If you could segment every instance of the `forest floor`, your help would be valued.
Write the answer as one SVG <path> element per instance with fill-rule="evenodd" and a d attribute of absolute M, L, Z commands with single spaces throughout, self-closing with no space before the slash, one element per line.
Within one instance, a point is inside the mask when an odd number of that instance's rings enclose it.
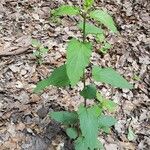
<path fill-rule="evenodd" d="M 80 97 L 79 92 L 82 88 L 82 83 L 79 83 L 73 90 L 65 89 L 58 89 L 53 87 L 49 87 L 40 94 L 33 93 L 33 89 L 38 81 L 46 77 L 51 73 L 53 69 L 64 63 L 66 59 L 65 53 L 66 43 L 71 37 L 82 37 L 76 26 L 79 18 L 73 17 L 62 17 L 60 23 L 54 23 L 50 21 L 50 11 L 63 3 L 78 4 L 75 0 L 47 0 L 0 0 L 0 149 L 3 150 L 65 150 L 73 150 L 71 141 L 69 141 L 61 125 L 51 120 L 47 115 L 47 112 L 59 110 L 70 110 L 74 109 L 84 100 Z M 108 40 L 114 47 L 105 55 L 98 53 L 95 45 L 91 62 L 100 66 L 111 66 L 121 73 L 127 80 L 134 84 L 134 90 L 115 90 L 113 95 L 109 86 L 98 85 L 100 92 L 108 98 L 112 98 L 118 105 L 118 108 L 114 115 L 117 118 L 118 122 L 113 128 L 110 135 L 100 134 L 100 138 L 106 150 L 150 150 L 150 60 L 150 4 L 149 0 L 97 0 L 95 7 L 105 7 L 114 18 L 119 30 L 120 35 L 107 37 Z M 44 56 L 43 64 L 39 66 L 32 52 L 36 49 L 31 46 L 31 38 L 40 40 L 49 50 L 48 54 Z M 135 135 L 132 141 L 127 138 L 129 126 Z"/>

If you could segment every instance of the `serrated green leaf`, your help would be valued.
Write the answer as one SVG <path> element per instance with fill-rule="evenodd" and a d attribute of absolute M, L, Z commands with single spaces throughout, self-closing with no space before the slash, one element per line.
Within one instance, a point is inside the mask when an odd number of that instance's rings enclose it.
<path fill-rule="evenodd" d="M 85 26 L 85 30 L 86 36 L 88 34 L 92 34 L 96 35 L 99 34 L 103 34 L 103 30 L 99 27 L 99 28 L 94 25 L 90 23 L 86 23 Z M 82 30 L 83 32 L 83 22 L 81 22 L 78 24 L 78 28 Z"/>
<path fill-rule="evenodd" d="M 76 85 L 77 83 L 83 75 L 84 70 L 86 66 L 88 66 L 90 59 L 91 54 L 92 52 L 91 48 L 91 44 L 86 42 L 87 43 L 83 43 L 75 39 L 72 39 L 69 43 L 67 49 L 67 65 L 66 63 L 67 74 L 72 86 Z"/>
<path fill-rule="evenodd" d="M 118 121 L 116 119 L 110 116 L 105 115 L 101 115 L 98 119 L 99 128 L 104 128 L 109 127 L 109 128 L 114 125 L 116 125 L 114 124 Z"/>
<path fill-rule="evenodd" d="M 96 87 L 93 85 L 87 85 L 80 93 L 80 95 L 84 97 L 86 99 L 94 99 L 96 96 Z"/>
<path fill-rule="evenodd" d="M 130 126 L 128 129 L 128 133 L 127 137 L 129 141 L 134 141 L 136 136 Z"/>
<path fill-rule="evenodd" d="M 74 128 L 67 128 L 66 131 L 67 135 L 72 139 L 76 139 L 78 135 L 77 130 Z"/>
<path fill-rule="evenodd" d="M 47 86 L 51 85 L 59 87 L 64 87 L 69 85 L 70 83 L 70 82 L 67 75 L 66 70 L 66 65 L 63 65 L 55 69 L 52 73 L 48 78 L 41 81 L 37 83 L 37 85 L 35 89 L 34 88 L 34 92 L 39 92 L 46 88 Z"/>
<path fill-rule="evenodd" d="M 59 111 L 61 112 L 51 112 L 50 115 L 51 118 L 60 123 L 68 125 L 70 124 L 74 124 L 78 122 L 78 114 L 75 112 Z"/>
<path fill-rule="evenodd" d="M 114 22 L 112 18 L 107 12 L 108 11 L 102 10 L 95 10 L 90 13 L 90 17 L 96 20 L 97 21 L 101 22 L 103 24 L 109 29 L 113 32 L 116 33 L 118 32 Z"/>
<path fill-rule="evenodd" d="M 99 110 L 98 106 L 94 106 L 89 108 L 86 108 L 82 106 L 80 106 L 78 112 L 80 122 L 80 126 L 82 134 L 82 135 L 85 139 L 85 141 L 87 145 L 90 149 L 93 149 L 97 147 L 97 143 L 98 129 L 98 117 L 100 113 L 100 108 Z"/>
<path fill-rule="evenodd" d="M 75 142 L 75 150 L 88 150 L 88 147 L 84 137 L 78 137 L 78 138 Z"/>
<path fill-rule="evenodd" d="M 78 15 L 80 12 L 78 7 L 67 5 L 63 5 L 58 8 L 54 10 L 53 15 L 53 16 L 57 16 L 70 15 Z"/>
<path fill-rule="evenodd" d="M 123 78 L 120 74 L 113 69 L 111 68 L 101 68 L 97 66 L 94 66 L 92 72 L 93 79 L 98 82 L 106 83 L 112 85 L 114 87 L 120 88 L 131 89 L 133 88 L 132 84 L 128 83 L 128 81 Z"/>

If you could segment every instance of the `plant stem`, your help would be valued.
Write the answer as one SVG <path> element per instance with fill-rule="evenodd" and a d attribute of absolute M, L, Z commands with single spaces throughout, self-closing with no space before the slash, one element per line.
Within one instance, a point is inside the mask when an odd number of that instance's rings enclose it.
<path fill-rule="evenodd" d="M 86 36 L 85 32 L 86 24 L 86 13 L 84 13 L 83 16 L 83 43 L 85 43 Z"/>
<path fill-rule="evenodd" d="M 86 27 L 86 13 L 84 13 L 83 16 L 83 43 L 85 43 L 86 37 L 85 29 Z M 83 77 L 83 81 L 84 89 L 86 85 L 85 81 L 86 81 L 85 73 L 84 71 Z M 87 104 L 86 103 L 86 99 L 84 97 L 84 106 L 85 108 Z"/>

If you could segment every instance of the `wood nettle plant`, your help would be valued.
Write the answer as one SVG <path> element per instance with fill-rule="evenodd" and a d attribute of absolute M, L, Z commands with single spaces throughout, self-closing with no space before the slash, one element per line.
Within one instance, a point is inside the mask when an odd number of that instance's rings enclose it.
<path fill-rule="evenodd" d="M 74 140 L 74 145 L 76 150 L 86 150 L 103 149 L 103 145 L 101 143 L 98 138 L 99 131 L 109 133 L 111 127 L 116 123 L 116 119 L 109 115 L 105 115 L 105 111 L 114 111 L 116 107 L 116 103 L 103 97 L 97 89 L 95 84 L 91 84 L 87 85 L 86 80 L 87 79 L 85 71 L 90 62 L 90 58 L 92 53 L 92 45 L 86 38 L 88 34 L 94 35 L 97 41 L 97 42 L 101 42 L 103 51 L 105 51 L 110 47 L 109 43 L 105 40 L 105 33 L 103 29 L 94 25 L 87 20 L 93 19 L 98 23 L 108 28 L 111 32 L 116 33 L 118 32 L 114 22 L 111 16 L 103 9 L 99 10 L 93 10 L 92 6 L 95 0 L 84 0 L 82 9 L 78 7 L 67 5 L 63 5 L 53 11 L 53 16 L 57 17 L 65 15 L 79 15 L 83 21 L 78 23 L 78 27 L 83 33 L 82 39 L 77 39 L 73 38 L 68 42 L 67 51 L 67 59 L 65 64 L 55 69 L 49 77 L 39 82 L 34 90 L 36 93 L 44 89 L 50 85 L 58 87 L 74 86 L 80 81 L 82 81 L 84 87 L 80 94 L 84 99 L 84 104 L 80 105 L 77 111 L 68 112 L 68 111 L 52 112 L 49 114 L 51 118 L 63 124 L 66 129 L 66 133 L 70 138 Z M 92 66 L 92 78 L 97 82 L 105 83 L 110 85 L 115 88 L 119 88 L 132 89 L 132 85 L 125 80 L 121 75 L 111 68 L 102 68 L 98 66 Z M 87 100 L 93 100 L 94 104 L 92 106 L 87 105 Z"/>

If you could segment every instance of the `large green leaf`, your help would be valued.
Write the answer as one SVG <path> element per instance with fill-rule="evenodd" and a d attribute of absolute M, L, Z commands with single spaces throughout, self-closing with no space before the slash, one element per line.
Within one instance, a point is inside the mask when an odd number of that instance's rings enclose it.
<path fill-rule="evenodd" d="M 78 135 L 78 133 L 76 129 L 74 128 L 67 128 L 66 131 L 67 135 L 72 139 L 76 139 Z"/>
<path fill-rule="evenodd" d="M 134 87 L 129 83 L 128 82 L 128 81 L 123 78 L 120 74 L 113 69 L 111 68 L 101 68 L 97 66 L 94 66 L 92 71 L 93 79 L 96 81 L 106 83 L 112 85 L 113 87 L 122 88 L 128 89 L 132 89 Z"/>
<path fill-rule="evenodd" d="M 80 93 L 80 95 L 84 97 L 86 99 L 94 99 L 96 96 L 96 87 L 93 85 L 87 85 Z"/>
<path fill-rule="evenodd" d="M 68 125 L 69 124 L 74 124 L 78 122 L 78 114 L 75 112 L 59 111 L 61 112 L 52 112 L 50 113 L 50 117 L 56 121 L 61 123 L 64 124 Z"/>
<path fill-rule="evenodd" d="M 67 5 L 63 5 L 58 8 L 54 10 L 53 15 L 53 16 L 57 16 L 70 15 L 77 15 L 81 12 L 79 12 L 79 8 L 74 6 Z"/>
<path fill-rule="evenodd" d="M 99 28 L 94 25 L 90 23 L 86 23 L 85 26 L 85 33 L 88 34 L 95 34 L 93 35 L 103 34 L 103 30 L 99 27 Z M 82 30 L 83 32 L 83 22 L 81 22 L 78 24 L 78 28 Z"/>
<path fill-rule="evenodd" d="M 39 92 L 44 89 L 48 86 L 51 85 L 59 87 L 64 87 L 69 85 L 70 83 L 70 82 L 67 75 L 66 70 L 66 65 L 63 65 L 55 69 L 52 73 L 48 78 L 41 81 L 37 83 L 37 85 L 35 89 L 34 88 L 34 92 Z"/>
<path fill-rule="evenodd" d="M 103 24 L 109 29 L 113 32 L 116 33 L 118 32 L 114 22 L 112 18 L 107 12 L 108 11 L 102 10 L 95 10 L 90 13 L 90 17 L 96 20 L 97 21 L 101 22 Z"/>
<path fill-rule="evenodd" d="M 91 49 L 91 44 L 86 42 L 87 43 L 83 43 L 75 39 L 72 39 L 69 43 L 67 49 L 67 65 L 66 63 L 67 67 L 66 66 L 67 70 L 67 74 L 71 83 L 72 86 L 76 85 L 77 83 L 83 75 L 84 70 L 86 66 L 88 66 L 89 63 L 92 50 Z"/>
<path fill-rule="evenodd" d="M 101 113 L 99 108 L 97 107 L 99 106 L 93 106 L 89 108 L 86 108 L 82 106 L 80 106 L 78 112 L 80 122 L 80 126 L 82 134 L 82 135 L 85 139 L 85 141 L 87 145 L 87 147 L 89 147 L 91 149 L 97 148 L 97 144 L 98 128 L 98 117 L 100 114 Z"/>

